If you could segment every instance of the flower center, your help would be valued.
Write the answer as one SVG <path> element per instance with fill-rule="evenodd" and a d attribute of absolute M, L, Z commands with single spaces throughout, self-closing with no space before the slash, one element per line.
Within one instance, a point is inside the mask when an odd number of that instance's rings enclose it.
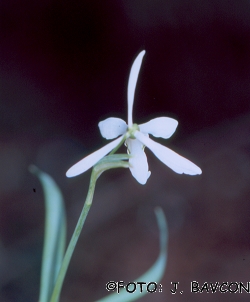
<path fill-rule="evenodd" d="M 137 124 L 133 124 L 132 126 L 128 128 L 128 132 L 129 136 L 131 139 L 135 139 L 134 133 L 137 131 L 140 131 L 139 126 Z"/>

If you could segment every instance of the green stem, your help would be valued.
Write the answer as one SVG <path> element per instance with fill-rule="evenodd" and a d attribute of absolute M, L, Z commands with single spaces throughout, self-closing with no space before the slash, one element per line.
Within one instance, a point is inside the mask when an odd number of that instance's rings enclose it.
<path fill-rule="evenodd" d="M 108 154 L 110 155 L 114 154 L 123 144 L 125 141 L 125 140 L 130 136 L 126 133 L 123 138 L 121 142 Z"/>
<path fill-rule="evenodd" d="M 58 302 L 60 295 L 64 279 L 73 253 L 85 221 L 91 206 L 93 198 L 96 182 L 100 175 L 105 171 L 109 169 L 118 168 L 129 168 L 129 163 L 121 159 L 128 159 L 130 156 L 123 154 L 120 155 L 115 155 L 109 156 L 105 159 L 100 161 L 93 167 L 91 176 L 90 181 L 88 193 L 82 210 L 80 216 L 73 234 L 62 262 L 51 298 L 49 302 Z"/>
<path fill-rule="evenodd" d="M 96 172 L 94 168 L 92 171 L 90 182 L 89 189 L 84 205 L 74 232 L 71 239 L 64 257 L 58 276 L 55 285 L 50 302 L 58 302 L 62 287 L 65 276 L 74 250 L 82 229 L 87 216 L 91 206 L 93 198 L 96 182 L 99 175 Z"/>

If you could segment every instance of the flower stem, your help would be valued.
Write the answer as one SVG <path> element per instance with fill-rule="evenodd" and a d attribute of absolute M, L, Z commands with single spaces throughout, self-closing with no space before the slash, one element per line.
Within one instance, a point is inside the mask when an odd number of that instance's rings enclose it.
<path fill-rule="evenodd" d="M 73 234 L 69 244 L 62 262 L 54 288 L 50 301 L 51 302 L 58 302 L 66 273 L 76 245 L 81 232 L 85 221 L 89 211 L 92 204 L 96 182 L 100 175 L 105 171 L 109 169 L 118 168 L 129 168 L 129 163 L 122 160 L 130 158 L 128 157 L 130 156 L 123 154 L 117 155 L 108 156 L 103 160 L 100 161 L 93 167 L 91 175 L 88 193 L 82 210 L 80 216 Z"/>
<path fill-rule="evenodd" d="M 126 133 L 121 141 L 109 154 L 110 155 L 115 154 L 116 151 L 122 146 L 125 141 L 129 136 L 128 133 Z"/>
<path fill-rule="evenodd" d="M 59 300 L 60 295 L 64 279 L 74 250 L 82 229 L 87 216 L 91 206 L 93 198 L 96 182 L 99 175 L 96 172 L 94 168 L 92 171 L 90 182 L 89 189 L 85 202 L 75 229 L 69 244 L 62 263 L 57 279 L 55 285 L 51 298 L 50 302 L 58 302 Z"/>

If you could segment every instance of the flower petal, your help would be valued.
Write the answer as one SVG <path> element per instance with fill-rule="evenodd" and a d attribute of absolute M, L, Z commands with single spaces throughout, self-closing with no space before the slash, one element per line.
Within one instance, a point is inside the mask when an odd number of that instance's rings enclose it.
<path fill-rule="evenodd" d="M 160 144 L 155 142 L 148 137 L 138 131 L 136 131 L 134 135 L 139 140 L 151 150 L 155 155 L 160 160 L 166 165 L 169 167 L 177 173 L 181 174 L 183 173 L 191 175 L 201 174 L 202 172 L 200 168 L 192 162 L 173 151 L 166 147 Z"/>
<path fill-rule="evenodd" d="M 148 164 L 146 155 L 143 149 L 145 149 L 144 148 L 143 144 L 139 141 L 135 139 L 126 139 L 126 144 L 130 153 L 132 157 L 129 160 L 130 166 L 129 168 L 133 176 L 139 183 L 144 185 L 149 177 L 151 173 L 148 169 Z"/>
<path fill-rule="evenodd" d="M 108 118 L 103 121 L 99 122 L 99 124 L 98 125 L 102 136 L 107 139 L 113 139 L 119 136 L 120 135 L 125 134 L 125 133 L 127 129 L 127 124 L 123 120 L 119 118 L 115 118 L 111 117 L 112 118 Z"/>
<path fill-rule="evenodd" d="M 140 52 L 136 58 L 131 68 L 128 85 L 128 125 L 129 127 L 132 126 L 132 114 L 134 98 L 135 89 L 138 77 L 143 57 L 145 53 L 145 50 L 144 50 Z"/>
<path fill-rule="evenodd" d="M 166 139 L 172 136 L 176 129 L 178 124 L 178 121 L 172 118 L 164 117 L 161 117 L 150 120 L 149 122 L 139 125 L 140 131 L 144 133 L 148 133 L 151 134 L 156 137 L 160 137 Z"/>
<path fill-rule="evenodd" d="M 66 176 L 69 177 L 73 177 L 85 172 L 86 171 L 94 165 L 102 158 L 113 149 L 122 141 L 123 137 L 123 135 L 115 140 L 106 145 L 100 149 L 94 152 L 81 160 L 74 165 L 66 172 Z"/>

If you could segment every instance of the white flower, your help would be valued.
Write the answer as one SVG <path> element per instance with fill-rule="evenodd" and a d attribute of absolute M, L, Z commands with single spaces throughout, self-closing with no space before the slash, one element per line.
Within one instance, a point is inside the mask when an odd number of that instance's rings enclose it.
<path fill-rule="evenodd" d="M 148 134 L 166 139 L 172 136 L 177 127 L 178 123 L 175 119 L 164 117 L 155 118 L 146 123 L 138 125 L 133 123 L 132 115 L 135 89 L 142 61 L 145 51 L 141 51 L 133 63 L 130 73 L 128 85 L 128 123 L 119 118 L 112 117 L 100 122 L 98 125 L 102 136 L 107 139 L 112 139 L 116 138 L 115 140 L 89 155 L 74 165 L 67 171 L 66 176 L 71 177 L 81 174 L 93 166 L 102 158 L 125 141 L 128 151 L 131 156 L 129 160 L 130 170 L 135 179 L 141 184 L 145 184 L 151 173 L 148 169 L 147 157 L 144 151 L 144 146 L 148 147 L 154 154 L 161 161 L 175 172 L 181 174 L 183 173 L 191 175 L 201 174 L 202 172 L 198 166 L 166 147 L 150 139 Z"/>

